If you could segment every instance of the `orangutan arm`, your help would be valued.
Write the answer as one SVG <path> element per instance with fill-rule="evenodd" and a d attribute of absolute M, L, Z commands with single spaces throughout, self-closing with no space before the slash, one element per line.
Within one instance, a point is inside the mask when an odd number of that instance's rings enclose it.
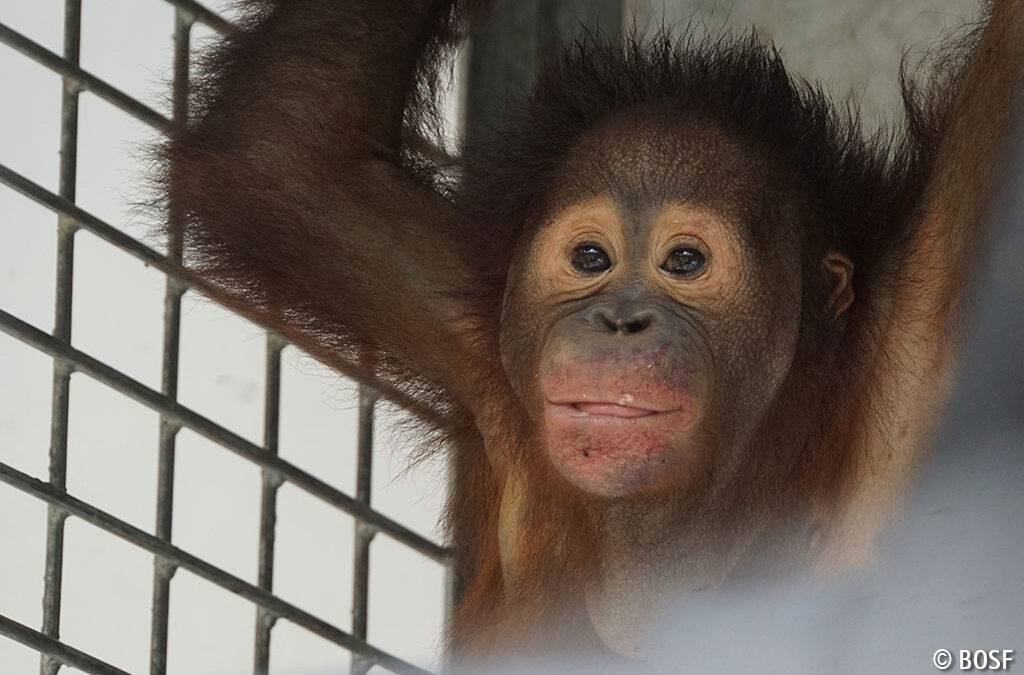
<path fill-rule="evenodd" d="M 457 0 L 267 0 L 253 2 L 240 30 L 228 36 L 204 64 L 191 105 L 189 124 L 172 135 L 162 154 L 165 198 L 183 214 L 170 222 L 184 240 L 186 264 L 227 291 L 223 299 L 236 310 L 275 329 L 340 371 L 375 384 L 390 396 L 428 416 L 443 400 L 473 401 L 490 355 L 481 347 L 463 296 L 476 285 L 462 246 L 452 227 L 455 212 L 447 200 L 408 169 L 403 159 L 411 120 L 421 110 L 438 54 L 453 42 L 460 27 L 462 3 Z"/>
<path fill-rule="evenodd" d="M 1021 97 L 1024 66 L 1024 0 L 994 0 L 989 17 L 955 87 L 943 136 L 912 229 L 912 234 L 889 291 L 879 302 L 879 326 L 865 353 L 863 390 L 857 398 L 867 403 L 855 443 L 861 465 L 859 480 L 832 550 L 826 553 L 830 566 L 869 555 L 874 531 L 889 518 L 907 477 L 923 452 L 949 388 L 953 361 L 963 327 L 964 301 L 984 230 L 983 225 L 1010 139 L 1014 110 Z"/>

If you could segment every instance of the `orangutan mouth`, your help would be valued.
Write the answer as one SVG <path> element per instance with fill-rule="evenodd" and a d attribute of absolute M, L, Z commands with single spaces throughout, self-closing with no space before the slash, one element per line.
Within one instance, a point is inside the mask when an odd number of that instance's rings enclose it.
<path fill-rule="evenodd" d="M 548 401 L 554 408 L 561 411 L 563 415 L 574 418 L 602 418 L 635 419 L 674 412 L 678 412 L 678 408 L 670 408 L 637 401 L 632 395 L 624 394 L 615 400 Z"/>
<path fill-rule="evenodd" d="M 646 408 L 621 405 L 616 403 L 606 403 L 580 402 L 571 405 L 578 411 L 580 417 L 592 416 L 624 418 L 636 418 L 645 417 L 657 414 L 665 411 L 659 411 Z"/>

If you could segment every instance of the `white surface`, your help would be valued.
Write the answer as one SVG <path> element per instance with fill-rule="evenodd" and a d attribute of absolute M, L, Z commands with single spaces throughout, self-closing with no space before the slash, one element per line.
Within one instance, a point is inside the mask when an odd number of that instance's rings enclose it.
<path fill-rule="evenodd" d="M 148 672 L 152 556 L 73 518 L 67 524 L 61 639 L 130 672 Z M 151 533 L 154 527 L 158 415 L 80 374 L 72 379 L 68 473 L 68 491 Z M 163 276 L 85 232 L 76 235 L 73 345 L 154 388 L 159 388 Z M 256 582 L 259 470 L 246 461 L 186 430 L 178 441 L 173 543 L 251 582 Z M 183 302 L 180 401 L 252 441 L 260 442 L 262 419 L 264 337 L 256 327 L 189 293 Z M 342 628 L 350 627 L 352 518 L 287 485 L 279 493 L 275 590 L 285 599 Z M 352 387 L 290 347 L 284 358 L 280 450 L 283 457 L 347 492 L 354 490 L 356 410 Z M 162 0 L 86 0 L 83 4 L 82 67 L 166 114 L 164 81 L 170 74 L 174 9 Z M 435 665 L 443 598 L 443 568 L 381 535 L 372 545 L 369 635 L 372 643 L 423 666 Z M 141 198 L 141 145 L 156 138 L 145 126 L 87 93 L 80 98 L 78 204 L 136 237 L 145 237 L 146 223 L 133 216 L 131 203 Z M 180 570 L 172 582 L 169 673 L 251 673 L 254 612 L 252 604 Z M 5 46 L 0 47 L 0 162 L 56 192 L 58 163 L 60 78 Z M 0 187 L 0 307 L 46 331 L 52 329 L 56 216 L 5 187 Z M 38 477 L 46 478 L 51 384 L 51 359 L 0 333 L 0 460 Z M 39 501 L 0 484 L 0 612 L 30 626 L 40 626 L 46 509 Z M 444 494 L 444 471 L 437 463 L 404 473 L 406 452 L 379 424 L 373 499 L 374 507 L 436 540 L 436 522 Z M 272 671 L 276 673 L 342 672 L 349 660 L 347 652 L 282 620 L 273 631 Z M 0 0 L 0 20 L 54 51 L 61 52 L 62 0 Z M 36 673 L 39 657 L 31 650 L 0 636 L 0 673 Z M 199 26 L 193 35 L 200 40 L 212 32 Z M 230 2 L 208 3 L 225 10 Z"/>
<path fill-rule="evenodd" d="M 897 94 L 901 58 L 909 47 L 910 63 L 941 43 L 941 36 L 977 18 L 982 4 L 980 0 L 844 0 L 840 2 L 817 2 L 813 0 L 625 0 L 628 22 L 635 18 L 642 27 L 650 17 L 656 24 L 663 19 L 670 25 L 682 26 L 693 20 L 698 31 L 726 29 L 746 32 L 755 27 L 760 35 L 771 38 L 780 50 L 787 67 L 813 81 L 818 81 L 839 97 L 851 94 L 860 105 L 867 129 L 897 118 L 902 113 Z"/>

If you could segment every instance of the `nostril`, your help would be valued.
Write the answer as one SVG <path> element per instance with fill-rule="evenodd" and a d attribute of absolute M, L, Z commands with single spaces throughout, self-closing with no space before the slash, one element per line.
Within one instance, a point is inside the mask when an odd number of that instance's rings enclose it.
<path fill-rule="evenodd" d="M 648 328 L 652 322 L 652 317 L 648 314 L 628 320 L 619 320 L 620 328 L 623 332 L 632 334 L 641 332 Z"/>
<path fill-rule="evenodd" d="M 609 311 L 603 310 L 599 310 L 596 314 L 596 318 L 600 325 L 612 332 L 619 332 L 620 321 L 613 317 Z"/>
<path fill-rule="evenodd" d="M 621 316 L 620 311 L 610 308 L 596 308 L 588 314 L 587 319 L 594 327 L 614 333 L 626 335 L 640 333 L 647 329 L 653 324 L 656 317 L 654 312 L 647 310 L 629 312 L 628 319 Z"/>

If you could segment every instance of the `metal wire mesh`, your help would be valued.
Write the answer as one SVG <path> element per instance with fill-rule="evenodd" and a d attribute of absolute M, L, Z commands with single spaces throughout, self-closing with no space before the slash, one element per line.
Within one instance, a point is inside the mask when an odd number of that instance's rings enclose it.
<path fill-rule="evenodd" d="M 59 184 L 56 194 L 0 163 L 0 182 L 57 214 L 56 287 L 54 329 L 48 334 L 0 308 L 0 330 L 54 358 L 48 481 L 42 481 L 0 461 L 0 481 L 48 503 L 42 626 L 37 630 L 0 614 L 0 633 L 41 652 L 40 673 L 54 675 L 64 664 L 88 673 L 109 674 L 126 672 L 59 640 L 65 521 L 74 516 L 154 555 L 150 673 L 162 675 L 167 667 L 169 602 L 172 577 L 180 567 L 252 602 L 256 609 L 253 671 L 268 673 L 272 628 L 281 617 L 353 653 L 351 671 L 360 674 L 376 664 L 401 673 L 420 669 L 368 643 L 367 631 L 370 541 L 380 531 L 429 558 L 449 566 L 451 551 L 370 508 L 375 393 L 360 389 L 356 493 L 354 498 L 277 456 L 281 395 L 281 351 L 287 344 L 273 332 L 266 335 L 263 442 L 258 446 L 177 402 L 181 301 L 187 289 L 204 290 L 202 284 L 185 281 L 181 265 L 182 243 L 172 238 L 165 256 L 75 205 L 79 94 L 84 90 L 163 133 L 186 120 L 191 28 L 198 22 L 220 32 L 232 29 L 228 21 L 192 0 L 164 0 L 175 7 L 172 112 L 170 119 L 79 67 L 82 0 L 65 0 L 63 54 L 59 56 L 0 22 L 0 42 L 62 76 Z M 153 535 L 67 493 L 66 480 L 70 384 L 73 373 L 82 373 L 159 413 L 157 507 Z M 71 346 L 72 296 L 75 234 L 84 229 L 165 274 L 161 389 L 155 390 Z M 262 472 L 257 581 L 255 586 L 172 544 L 176 436 L 184 427 L 260 466 Z M 290 483 L 355 518 L 352 631 L 345 631 L 272 594 L 277 492 L 283 483 Z M 180 211 L 171 203 L 168 218 L 180 218 Z"/>

